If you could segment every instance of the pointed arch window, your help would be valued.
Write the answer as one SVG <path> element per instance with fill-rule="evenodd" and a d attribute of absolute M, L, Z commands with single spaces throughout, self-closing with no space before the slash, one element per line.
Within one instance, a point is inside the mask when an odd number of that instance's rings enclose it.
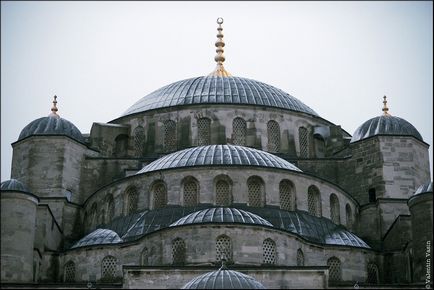
<path fill-rule="evenodd" d="M 305 158 L 309 157 L 309 153 L 308 155 L 309 149 L 308 130 L 304 127 L 300 127 L 299 130 L 299 139 L 300 153 L 300 157 Z"/>
<path fill-rule="evenodd" d="M 188 178 L 183 184 L 183 202 L 184 206 L 196 206 L 198 203 L 198 184 L 194 178 Z"/>
<path fill-rule="evenodd" d="M 236 145 L 246 146 L 246 145 L 247 125 L 245 120 L 242 118 L 238 117 L 233 120 L 233 144 Z"/>
<path fill-rule="evenodd" d="M 176 265 L 182 265 L 185 263 L 186 255 L 186 246 L 184 240 L 180 238 L 177 238 L 172 241 L 172 256 L 173 264 Z"/>
<path fill-rule="evenodd" d="M 113 281 L 116 275 L 117 267 L 117 260 L 115 257 L 111 256 L 106 256 L 102 261 L 101 267 L 102 271 L 101 279 L 107 282 Z"/>
<path fill-rule="evenodd" d="M 149 252 L 147 247 L 146 247 L 142 250 L 141 257 L 141 265 L 144 266 L 148 266 L 149 264 L 149 260 L 148 262 L 149 256 Z"/>
<path fill-rule="evenodd" d="M 321 217 L 321 202 L 320 193 L 317 187 L 313 185 L 308 188 L 308 212 L 312 215 L 319 217 Z"/>
<path fill-rule="evenodd" d="M 162 182 L 157 182 L 153 187 L 153 208 L 156 209 L 165 207 L 167 204 L 167 192 L 165 184 Z"/>
<path fill-rule="evenodd" d="M 221 235 L 217 237 L 216 242 L 216 261 L 218 262 L 224 259 L 227 261 L 232 261 L 232 244 L 231 240 L 228 236 L 224 235 Z"/>
<path fill-rule="evenodd" d="M 164 139 L 163 143 L 164 151 L 167 152 L 171 152 L 176 150 L 177 146 L 176 126 L 176 122 L 172 120 L 166 120 L 163 124 L 163 129 Z"/>
<path fill-rule="evenodd" d="M 138 193 L 136 188 L 134 187 L 129 187 L 126 191 L 125 196 L 126 194 L 126 204 L 127 202 L 126 213 L 127 215 L 131 214 L 137 211 L 138 205 Z"/>
<path fill-rule="evenodd" d="M 75 264 L 73 261 L 70 261 L 66 263 L 64 269 L 64 282 L 75 282 L 76 269 Z"/>
<path fill-rule="evenodd" d="M 282 180 L 279 184 L 280 205 L 280 209 L 291 211 L 295 210 L 295 191 L 294 186 L 292 182 L 288 180 Z"/>
<path fill-rule="evenodd" d="M 352 227 L 353 223 L 353 216 L 351 206 L 348 204 L 346 204 L 346 225 L 348 228 Z"/>
<path fill-rule="evenodd" d="M 276 153 L 280 151 L 280 128 L 279 124 L 275 121 L 274 120 L 270 120 L 267 124 L 267 128 L 268 144 L 267 149 L 268 147 L 268 151 Z"/>
<path fill-rule="evenodd" d="M 369 263 L 367 267 L 368 276 L 367 277 L 367 283 L 374 284 L 378 284 L 379 279 L 378 278 L 379 274 L 377 265 L 374 263 Z"/>
<path fill-rule="evenodd" d="M 332 257 L 327 260 L 327 266 L 329 266 L 329 281 L 341 281 L 341 262 L 338 258 L 334 257 Z"/>
<path fill-rule="evenodd" d="M 114 218 L 115 212 L 115 208 L 113 195 L 109 194 L 107 198 L 107 208 L 105 222 L 106 224 L 110 223 L 113 218 Z"/>
<path fill-rule="evenodd" d="M 297 266 L 304 266 L 305 264 L 304 254 L 302 250 L 300 249 L 298 249 L 297 252 L 297 256 L 296 258 L 297 262 Z"/>
<path fill-rule="evenodd" d="M 264 183 L 261 178 L 254 176 L 250 177 L 247 181 L 248 193 L 248 205 L 254 207 L 263 207 L 265 203 Z"/>
<path fill-rule="evenodd" d="M 330 216 L 332 221 L 336 224 L 340 224 L 340 206 L 338 197 L 334 194 L 331 194 L 330 197 Z"/>
<path fill-rule="evenodd" d="M 272 239 L 268 238 L 263 241 L 263 264 L 276 264 L 276 260 L 277 256 L 276 251 L 276 245 L 274 241 Z"/>
<path fill-rule="evenodd" d="M 135 153 L 136 157 L 142 157 L 144 156 L 145 140 L 145 131 L 143 127 L 139 125 L 135 128 L 133 133 L 134 135 L 134 145 Z"/>
<path fill-rule="evenodd" d="M 221 206 L 229 206 L 231 203 L 231 198 L 230 185 L 228 181 L 224 180 L 218 180 L 216 183 L 215 187 L 216 195 L 216 205 Z"/>
<path fill-rule="evenodd" d="M 198 133 L 198 146 L 202 146 L 211 144 L 210 135 L 211 137 L 211 120 L 208 118 L 203 117 L 205 118 L 202 118 L 198 119 L 197 123 Z"/>

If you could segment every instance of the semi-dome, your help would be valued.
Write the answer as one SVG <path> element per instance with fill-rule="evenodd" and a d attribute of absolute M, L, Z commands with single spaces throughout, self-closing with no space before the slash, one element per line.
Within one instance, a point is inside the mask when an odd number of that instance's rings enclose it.
<path fill-rule="evenodd" d="M 59 117 L 47 116 L 35 120 L 28 124 L 21 132 L 19 136 L 18 140 L 21 140 L 27 137 L 34 135 L 64 135 L 69 137 L 79 142 L 84 143 L 84 138 L 78 128 L 74 124 L 67 120 Z"/>
<path fill-rule="evenodd" d="M 217 208 L 210 208 L 198 211 L 190 214 L 178 220 L 170 225 L 171 227 L 176 226 L 191 224 L 212 223 L 238 223 L 253 224 L 269 226 L 273 226 L 271 223 L 257 215 L 250 212 L 234 208 L 221 207 Z"/>
<path fill-rule="evenodd" d="M 414 195 L 416 195 L 429 192 L 433 192 L 433 183 L 431 182 L 424 184 L 418 187 L 419 188 L 415 191 Z"/>
<path fill-rule="evenodd" d="M 302 172 L 301 170 L 294 165 L 287 161 L 270 153 L 255 149 L 241 146 L 231 145 L 209 145 L 190 148 L 175 152 L 156 160 L 142 168 L 137 174 L 165 169 L 169 169 L 185 167 L 198 166 L 252 166 L 276 168 Z"/>
<path fill-rule="evenodd" d="M 207 104 L 250 105 L 272 107 L 300 112 L 315 116 L 319 116 L 316 112 L 296 98 L 281 90 L 270 85 L 261 82 L 246 78 L 230 76 L 223 76 L 209 75 L 178 81 L 163 87 L 153 92 L 139 100 L 125 112 L 121 117 L 133 114 L 147 111 L 155 109 L 179 106 Z"/>
<path fill-rule="evenodd" d="M 182 287 L 181 289 L 266 289 L 263 285 L 254 278 L 250 276 L 237 271 L 227 269 L 224 265 L 221 268 L 215 271 L 209 272 L 194 278 Z"/>
<path fill-rule="evenodd" d="M 96 230 L 87 235 L 74 244 L 71 248 L 75 248 L 94 245 L 109 244 L 114 244 L 122 242 L 122 240 L 117 233 L 109 229 L 96 229 Z"/>
<path fill-rule="evenodd" d="M 3 181 L 1 184 L 1 190 L 20 191 L 25 192 L 29 192 L 28 188 L 21 182 L 18 180 L 14 179 L 10 179 L 10 180 Z"/>
<path fill-rule="evenodd" d="M 359 128 L 357 128 L 352 137 L 351 143 L 358 141 L 377 135 L 387 135 L 408 136 L 412 136 L 421 141 L 423 141 L 422 137 L 416 128 L 410 123 L 404 119 L 395 116 L 387 115 L 383 115 L 371 119 L 362 124 Z"/>

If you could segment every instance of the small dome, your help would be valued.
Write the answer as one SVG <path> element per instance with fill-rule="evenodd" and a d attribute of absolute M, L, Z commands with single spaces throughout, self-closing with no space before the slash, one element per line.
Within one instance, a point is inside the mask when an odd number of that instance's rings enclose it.
<path fill-rule="evenodd" d="M 419 186 L 417 190 L 415 191 L 414 195 L 430 192 L 433 192 L 433 184 L 434 183 L 430 182 L 429 183 Z"/>
<path fill-rule="evenodd" d="M 219 269 L 215 271 L 203 274 L 193 279 L 182 287 L 181 289 L 266 289 L 262 284 L 252 277 L 248 275 L 233 270 L 229 270 L 224 266 Z"/>
<path fill-rule="evenodd" d="M 182 80 L 168 85 L 161 88 L 144 97 L 138 101 L 125 112 L 121 117 L 133 114 L 161 108 L 199 104 L 208 104 L 248 105 L 273 107 L 306 113 L 315 116 L 319 116 L 316 112 L 296 98 L 283 91 L 272 86 L 261 82 L 245 78 L 230 76 L 225 77 L 219 76 L 203 76 Z"/>
<path fill-rule="evenodd" d="M 232 166 L 249 166 L 266 167 L 284 169 L 302 172 L 299 168 L 285 160 L 272 154 L 259 150 L 242 146 L 228 145 L 209 145 L 207 146 L 203 146 L 190 148 L 172 153 L 154 161 L 141 169 L 137 174 L 165 169 L 195 166 Z"/>
<path fill-rule="evenodd" d="M 48 116 L 37 119 L 28 124 L 21 132 L 19 136 L 18 140 L 21 140 L 27 137 L 34 135 L 66 135 L 79 142 L 84 143 L 84 138 L 78 128 L 68 120 L 58 117 L 52 117 Z"/>
<path fill-rule="evenodd" d="M 15 179 L 12 179 L 4 181 L 1 184 L 1 190 L 20 191 L 25 192 L 29 192 L 28 188 L 21 182 Z"/>
<path fill-rule="evenodd" d="M 352 137 L 351 143 L 358 141 L 377 135 L 389 135 L 408 136 L 412 136 L 421 141 L 423 141 L 422 137 L 415 127 L 407 121 L 401 118 L 389 115 L 383 115 L 371 119 L 365 122 L 358 128 L 357 128 Z"/>
<path fill-rule="evenodd" d="M 108 229 L 96 229 L 96 230 L 87 235 L 72 246 L 71 248 L 76 248 L 80 247 L 93 245 L 110 244 L 114 244 L 119 243 L 123 241 L 116 232 L 113 231 Z"/>
<path fill-rule="evenodd" d="M 176 226 L 189 224 L 212 223 L 237 223 L 256 224 L 260 225 L 273 226 L 271 223 L 257 215 L 240 209 L 218 207 L 220 208 L 210 208 L 198 211 L 190 214 L 178 220 L 170 225 L 171 227 Z"/>

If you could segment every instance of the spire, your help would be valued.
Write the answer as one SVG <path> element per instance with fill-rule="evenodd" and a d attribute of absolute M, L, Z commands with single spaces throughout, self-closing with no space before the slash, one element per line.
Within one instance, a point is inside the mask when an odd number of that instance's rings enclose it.
<path fill-rule="evenodd" d="M 383 101 L 384 107 L 383 105 L 382 111 L 383 111 L 385 116 L 389 116 L 390 114 L 388 112 L 389 108 L 387 107 L 387 103 L 386 96 L 384 96 L 383 99 L 384 99 Z"/>
<path fill-rule="evenodd" d="M 60 118 L 60 117 L 57 113 L 58 109 L 56 105 L 57 105 L 57 97 L 58 96 L 54 95 L 53 105 L 51 109 L 51 113 L 48 115 L 51 117 Z"/>
<path fill-rule="evenodd" d="M 223 18 L 219 17 L 217 20 L 217 24 L 219 24 L 217 36 L 218 39 L 215 44 L 216 48 L 217 55 L 214 58 L 217 63 L 217 65 L 215 69 L 209 76 L 219 76 L 223 77 L 232 76 L 227 72 L 223 66 L 223 62 L 225 61 L 225 58 L 223 54 L 224 52 L 224 48 L 225 44 L 223 40 L 223 32 L 222 34 L 223 29 L 221 25 L 222 25 L 223 21 Z"/>

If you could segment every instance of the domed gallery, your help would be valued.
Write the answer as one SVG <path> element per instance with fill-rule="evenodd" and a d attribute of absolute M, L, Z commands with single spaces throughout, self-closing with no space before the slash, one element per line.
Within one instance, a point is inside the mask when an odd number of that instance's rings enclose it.
<path fill-rule="evenodd" d="M 24 127 L 14 143 L 11 179 L 1 182 L 1 279 L 3 288 L 169 288 L 181 289 L 366 288 L 389 288 L 399 284 L 412 288 L 425 287 L 425 243 L 432 240 L 432 186 L 427 144 L 413 125 L 389 112 L 387 98 L 383 99 L 383 110 L 361 125 L 352 135 L 319 115 L 302 101 L 278 88 L 256 80 L 231 75 L 224 66 L 223 18 L 217 19 L 216 68 L 210 74 L 176 81 L 154 91 L 134 103 L 119 117 L 107 123 L 93 123 L 89 134 L 84 134 L 71 122 L 61 117 L 55 96 L 50 115 L 34 120 Z"/>

